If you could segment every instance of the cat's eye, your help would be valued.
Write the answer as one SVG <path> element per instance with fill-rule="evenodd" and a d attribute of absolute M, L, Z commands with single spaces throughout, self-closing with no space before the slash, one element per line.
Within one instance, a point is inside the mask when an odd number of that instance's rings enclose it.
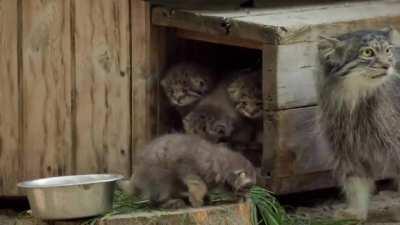
<path fill-rule="evenodd" d="M 246 173 L 244 172 L 242 172 L 238 175 L 242 178 L 245 178 L 246 177 Z"/>
<path fill-rule="evenodd" d="M 388 47 L 386 50 L 386 52 L 388 55 L 392 55 L 392 47 Z"/>
<path fill-rule="evenodd" d="M 361 52 L 361 56 L 365 58 L 370 58 L 374 56 L 375 54 L 374 50 L 371 48 L 364 48 L 366 49 L 362 49 Z"/>

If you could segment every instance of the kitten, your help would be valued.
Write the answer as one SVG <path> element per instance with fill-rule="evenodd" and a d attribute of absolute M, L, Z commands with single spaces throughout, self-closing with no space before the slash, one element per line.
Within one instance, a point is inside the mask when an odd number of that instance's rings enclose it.
<path fill-rule="evenodd" d="M 184 128 L 186 133 L 196 134 L 215 142 L 220 141 L 220 140 L 246 143 L 250 141 L 254 132 L 253 126 L 246 119 L 241 117 L 228 98 L 228 95 L 226 91 L 227 83 L 226 81 L 221 81 L 215 89 L 207 96 L 199 102 L 189 114 L 185 117 L 183 119 Z"/>
<path fill-rule="evenodd" d="M 188 197 L 190 204 L 194 207 L 203 206 L 204 198 L 209 189 L 226 184 L 236 193 L 245 194 L 243 193 L 256 183 L 256 171 L 252 164 L 240 154 L 232 151 L 223 145 L 213 144 L 197 136 L 184 134 L 168 134 L 155 139 L 139 152 L 137 158 L 137 163 L 135 166 L 135 172 L 130 181 L 120 182 L 120 187 L 130 193 L 136 193 L 141 195 L 145 199 L 149 199 L 155 204 L 165 208 L 179 208 L 185 205 L 183 199 Z"/>
<path fill-rule="evenodd" d="M 262 116 L 263 105 L 262 102 L 262 75 L 261 70 L 251 71 L 247 70 L 245 71 L 241 71 L 229 84 L 227 88 L 228 96 L 235 106 L 236 110 L 242 115 L 248 118 L 253 119 L 260 119 Z"/>
<path fill-rule="evenodd" d="M 182 107 L 192 105 L 201 99 L 211 91 L 214 85 L 214 78 L 215 76 L 212 71 L 207 68 L 195 63 L 191 62 L 183 62 L 176 64 L 169 69 L 164 77 L 161 81 L 161 85 L 168 99 L 172 105 L 178 107 Z"/>
<path fill-rule="evenodd" d="M 319 44 L 319 52 L 323 70 L 317 78 L 317 86 L 320 110 L 320 126 L 329 143 L 334 156 L 335 170 L 343 187 L 348 203 L 348 208 L 337 211 L 336 216 L 340 218 L 365 220 L 367 217 L 369 201 L 374 188 L 374 177 L 381 175 L 390 166 L 395 166 L 400 172 L 400 135 L 397 131 L 400 126 L 400 94 L 399 90 L 400 80 L 396 73 L 399 58 L 394 59 L 392 49 L 394 30 L 385 29 L 381 30 L 360 31 L 349 33 L 336 37 L 322 38 Z"/>
<path fill-rule="evenodd" d="M 191 134 L 195 134 L 216 143 L 230 138 L 234 130 L 234 120 L 227 116 L 217 108 L 212 106 L 202 105 L 197 107 L 191 112 L 183 118 L 183 126 L 186 133 Z"/>

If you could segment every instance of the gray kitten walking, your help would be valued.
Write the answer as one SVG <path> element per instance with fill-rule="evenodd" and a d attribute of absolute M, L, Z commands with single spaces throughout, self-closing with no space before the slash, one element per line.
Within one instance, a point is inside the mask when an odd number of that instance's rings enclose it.
<path fill-rule="evenodd" d="M 358 31 L 331 38 L 322 38 L 319 44 L 319 50 L 323 71 L 319 74 L 317 83 L 320 111 L 320 124 L 325 136 L 330 144 L 333 152 L 336 172 L 343 187 L 348 203 L 348 208 L 337 211 L 336 216 L 340 218 L 365 220 L 367 218 L 369 201 L 374 188 L 374 177 L 382 175 L 389 166 L 393 166 L 400 172 L 400 135 L 397 130 L 400 126 L 400 94 L 399 90 L 400 80 L 396 73 L 395 58 L 392 49 L 392 38 L 394 31 L 387 29 L 382 30 Z"/>

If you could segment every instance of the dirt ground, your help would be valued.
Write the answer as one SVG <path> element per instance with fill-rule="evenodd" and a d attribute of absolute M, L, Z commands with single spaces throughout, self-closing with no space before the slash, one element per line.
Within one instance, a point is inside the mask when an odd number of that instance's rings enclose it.
<path fill-rule="evenodd" d="M 374 196 L 371 203 L 367 225 L 400 225 L 400 192 L 389 191 L 385 190 L 386 191 L 381 191 Z M 315 206 L 311 207 L 299 207 L 295 209 L 296 214 L 305 215 L 311 217 L 332 217 L 336 209 L 345 207 L 343 200 L 336 200 L 328 199 L 323 202 Z"/>

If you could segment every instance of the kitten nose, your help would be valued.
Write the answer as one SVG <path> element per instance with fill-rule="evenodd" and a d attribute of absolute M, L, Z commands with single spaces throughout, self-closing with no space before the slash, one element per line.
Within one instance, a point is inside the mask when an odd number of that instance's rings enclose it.
<path fill-rule="evenodd" d="M 389 69 L 390 67 L 390 65 L 388 64 L 382 64 L 382 68 L 385 69 Z"/>

